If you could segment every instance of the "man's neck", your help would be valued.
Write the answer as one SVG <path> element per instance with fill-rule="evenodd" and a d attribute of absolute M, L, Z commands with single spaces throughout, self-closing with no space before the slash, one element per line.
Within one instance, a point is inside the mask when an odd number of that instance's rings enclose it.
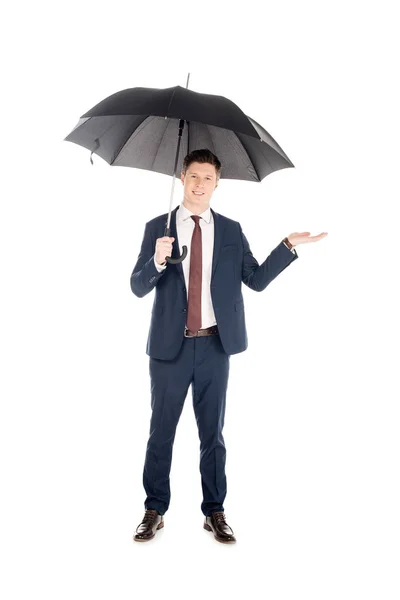
<path fill-rule="evenodd" d="M 194 214 L 197 215 L 199 215 L 206 211 L 209 207 L 209 206 L 210 205 L 201 207 L 197 206 L 194 206 L 190 205 L 184 198 L 183 203 L 183 205 L 190 211 Z"/>

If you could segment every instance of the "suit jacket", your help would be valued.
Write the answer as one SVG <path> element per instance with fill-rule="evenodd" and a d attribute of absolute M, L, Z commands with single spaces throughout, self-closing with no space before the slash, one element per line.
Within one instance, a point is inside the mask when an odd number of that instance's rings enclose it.
<path fill-rule="evenodd" d="M 255 259 L 239 223 L 220 214 L 211 209 L 214 220 L 214 244 L 210 290 L 221 342 L 226 353 L 230 355 L 245 351 L 248 346 L 244 305 L 241 287 L 242 282 L 253 290 L 260 292 L 299 256 L 291 251 L 282 242 L 275 248 L 261 265 Z M 165 360 L 173 360 L 179 352 L 184 339 L 187 313 L 187 292 L 181 263 L 168 265 L 161 273 L 157 271 L 154 262 L 156 239 L 164 236 L 168 212 L 146 223 L 140 252 L 130 279 L 131 290 L 139 299 L 156 288 L 146 349 L 146 353 L 153 358 Z M 174 237 L 172 253 L 173 258 L 180 256 L 180 251 L 176 225 L 176 215 L 179 205 L 171 212 L 170 229 L 170 237 Z"/>

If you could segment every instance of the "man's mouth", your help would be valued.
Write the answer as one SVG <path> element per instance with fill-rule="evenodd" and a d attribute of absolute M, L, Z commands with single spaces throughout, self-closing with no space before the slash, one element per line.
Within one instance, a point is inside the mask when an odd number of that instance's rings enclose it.
<path fill-rule="evenodd" d="M 197 192 L 193 191 L 194 194 L 197 195 L 203 195 L 205 194 L 201 192 Z"/>

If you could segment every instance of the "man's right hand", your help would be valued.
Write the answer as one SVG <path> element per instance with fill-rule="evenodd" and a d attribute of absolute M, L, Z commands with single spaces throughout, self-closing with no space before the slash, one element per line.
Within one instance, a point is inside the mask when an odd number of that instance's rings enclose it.
<path fill-rule="evenodd" d="M 155 255 L 155 259 L 157 263 L 162 266 L 166 264 L 166 260 L 165 260 L 167 256 L 171 257 L 172 251 L 172 244 L 175 239 L 174 237 L 169 237 L 165 236 L 156 240 Z"/>

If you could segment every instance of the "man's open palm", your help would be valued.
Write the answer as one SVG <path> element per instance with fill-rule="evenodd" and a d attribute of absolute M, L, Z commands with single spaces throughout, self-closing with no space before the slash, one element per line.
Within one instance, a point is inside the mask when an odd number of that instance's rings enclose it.
<path fill-rule="evenodd" d="M 310 232 L 294 232 L 296 233 L 291 233 L 288 237 L 289 242 L 295 246 L 301 244 L 314 242 L 318 241 L 322 239 L 328 235 L 327 231 L 314 236 L 310 236 Z"/>

